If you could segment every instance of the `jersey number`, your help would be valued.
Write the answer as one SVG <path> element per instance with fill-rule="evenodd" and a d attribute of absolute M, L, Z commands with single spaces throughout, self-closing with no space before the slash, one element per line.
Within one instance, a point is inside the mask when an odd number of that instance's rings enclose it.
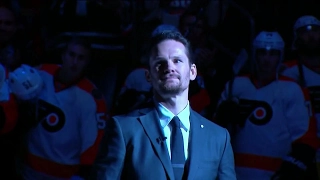
<path fill-rule="evenodd" d="M 98 129 L 104 129 L 106 126 L 106 117 L 105 113 L 98 113 L 96 114 L 96 118 L 98 125 Z"/>
<path fill-rule="evenodd" d="M 26 80 L 28 81 L 25 81 L 21 84 L 28 90 L 30 88 L 34 87 L 33 86 L 30 81 Z"/>

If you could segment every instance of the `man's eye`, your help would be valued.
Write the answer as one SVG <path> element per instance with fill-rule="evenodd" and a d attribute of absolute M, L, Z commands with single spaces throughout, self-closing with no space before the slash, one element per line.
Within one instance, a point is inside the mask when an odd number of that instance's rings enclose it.
<path fill-rule="evenodd" d="M 180 59 L 174 59 L 175 64 L 176 63 L 181 62 L 183 61 Z"/>

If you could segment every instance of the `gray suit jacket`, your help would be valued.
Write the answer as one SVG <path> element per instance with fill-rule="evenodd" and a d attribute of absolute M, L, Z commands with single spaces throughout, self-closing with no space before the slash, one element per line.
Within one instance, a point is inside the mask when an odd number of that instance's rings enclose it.
<path fill-rule="evenodd" d="M 109 120 L 104 138 L 101 142 L 100 150 L 94 165 L 90 179 L 95 180 L 115 180 L 120 179 L 159 180 L 174 179 L 174 175 L 166 144 L 162 139 L 163 133 L 159 120 L 157 111 L 153 108 L 138 110 L 129 115 L 123 116 L 116 116 Z M 184 179 L 197 180 L 212 180 L 216 179 L 223 180 L 236 180 L 234 168 L 234 159 L 228 131 L 209 121 L 194 111 L 190 112 L 190 130 L 188 151 L 189 153 L 185 169 Z"/>

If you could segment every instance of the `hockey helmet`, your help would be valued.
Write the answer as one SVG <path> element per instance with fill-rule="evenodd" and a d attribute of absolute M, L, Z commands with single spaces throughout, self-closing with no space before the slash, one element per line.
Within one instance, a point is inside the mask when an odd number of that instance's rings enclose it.
<path fill-rule="evenodd" d="M 253 43 L 253 46 L 255 50 L 258 49 L 265 49 L 270 50 L 272 49 L 282 51 L 284 50 L 285 44 L 282 38 L 278 32 L 273 32 L 261 31 L 256 37 Z"/>
<path fill-rule="evenodd" d="M 41 92 L 43 85 L 43 81 L 40 75 L 36 69 L 30 66 L 23 64 L 15 70 L 13 72 L 9 73 L 9 82 L 8 82 L 10 90 L 17 96 L 17 98 L 24 100 L 29 100 L 35 98 Z"/>
<path fill-rule="evenodd" d="M 316 26 L 320 26 L 320 22 L 316 17 L 308 15 L 304 16 L 303 16 L 297 19 L 294 25 L 294 30 L 295 32 L 300 28 L 304 27 L 311 28 L 312 25 Z"/>

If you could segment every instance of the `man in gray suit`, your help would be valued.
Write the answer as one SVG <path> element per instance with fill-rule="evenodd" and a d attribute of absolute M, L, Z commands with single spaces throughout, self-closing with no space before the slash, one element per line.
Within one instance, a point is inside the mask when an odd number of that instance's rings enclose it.
<path fill-rule="evenodd" d="M 101 180 L 133 179 L 146 180 L 187 179 L 194 180 L 211 180 L 215 179 L 224 180 L 235 180 L 234 163 L 234 159 L 229 134 L 226 129 L 220 127 L 201 116 L 192 110 L 189 105 L 188 96 L 188 87 L 190 82 L 196 78 L 197 70 L 190 53 L 190 47 L 189 43 L 180 33 L 171 31 L 165 31 L 151 38 L 149 54 L 149 68 L 146 74 L 147 79 L 152 85 L 154 93 L 153 105 L 148 108 L 140 109 L 126 115 L 116 116 L 109 120 L 104 138 L 101 143 L 100 151 L 95 162 L 90 179 Z"/>

